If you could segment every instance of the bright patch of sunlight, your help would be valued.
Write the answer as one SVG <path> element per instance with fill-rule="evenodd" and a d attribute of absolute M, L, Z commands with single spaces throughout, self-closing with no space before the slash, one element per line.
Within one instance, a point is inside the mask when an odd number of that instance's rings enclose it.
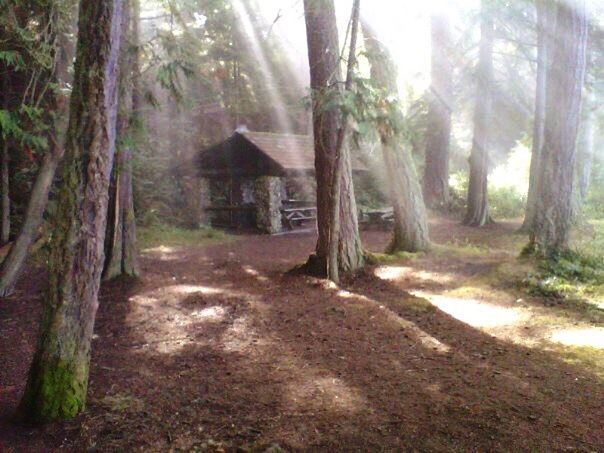
<path fill-rule="evenodd" d="M 223 335 L 221 341 L 224 349 L 229 352 L 242 352 L 248 349 L 252 344 L 255 333 L 249 324 L 248 318 L 244 316 L 236 319 Z"/>
<path fill-rule="evenodd" d="M 471 326 L 480 328 L 481 327 L 487 328 L 512 325 L 518 323 L 522 318 L 523 312 L 516 309 L 490 304 L 486 302 L 472 299 L 462 299 L 430 294 L 418 293 L 414 293 L 419 297 L 427 298 L 433 305 L 457 319 Z"/>
<path fill-rule="evenodd" d="M 176 252 L 176 248 L 167 246 L 161 245 L 159 246 L 142 250 L 143 253 L 172 253 Z"/>
<path fill-rule="evenodd" d="M 526 194 L 528 190 L 530 166 L 531 154 L 529 147 L 522 143 L 518 142 L 516 146 L 512 151 L 507 161 L 495 168 L 489 176 L 489 184 L 496 189 L 508 188 L 512 188 L 520 194 Z"/>
<path fill-rule="evenodd" d="M 583 329 L 573 329 L 561 330 L 553 332 L 551 336 L 551 340 L 558 343 L 568 346 L 591 347 L 599 349 L 604 349 L 604 328 L 587 328 Z"/>
<path fill-rule="evenodd" d="M 224 319 L 226 314 L 226 310 L 220 306 L 213 306 L 215 307 L 210 307 L 199 310 L 194 311 L 189 314 L 192 318 L 200 319 L 204 319 L 210 321 L 220 321 Z"/>
<path fill-rule="evenodd" d="M 301 407 L 308 407 L 318 409 L 322 409 L 327 408 L 331 410 L 341 411 L 349 413 L 354 413 L 366 406 L 364 399 L 355 391 L 345 384 L 341 379 L 330 377 L 307 376 L 303 382 L 295 382 L 289 385 L 289 399 L 292 404 Z"/>
<path fill-rule="evenodd" d="M 256 278 L 258 281 L 263 282 L 267 282 L 268 278 L 264 276 L 259 272 L 255 269 L 250 266 L 247 265 L 242 267 L 245 273 L 251 276 Z"/>
<path fill-rule="evenodd" d="M 427 348 L 443 353 L 450 351 L 450 347 L 421 329 L 414 323 L 407 320 L 389 308 L 375 300 L 363 295 L 358 294 L 343 290 L 339 290 L 337 295 L 345 299 L 355 299 L 361 301 L 379 309 L 381 313 L 385 316 L 387 320 L 394 324 L 402 327 L 406 330 L 420 343 Z M 375 318 L 375 316 L 371 316 L 371 320 Z"/>
<path fill-rule="evenodd" d="M 186 295 L 199 293 L 207 295 L 211 295 L 222 294 L 226 292 L 224 289 L 204 286 L 194 285 L 174 285 L 160 289 L 164 292 L 177 295 Z"/>
<path fill-rule="evenodd" d="M 421 270 L 416 270 L 410 267 L 398 266 L 384 266 L 376 269 L 375 274 L 378 278 L 391 281 L 400 279 L 406 277 L 411 278 L 425 282 L 429 282 L 448 283 L 453 281 L 454 277 L 450 275 L 425 271 Z"/>
<path fill-rule="evenodd" d="M 152 257 L 161 261 L 175 261 L 180 259 L 179 251 L 175 248 L 169 246 L 161 245 L 156 247 L 143 249 L 142 252 L 144 254 L 150 254 L 154 256 Z"/>
<path fill-rule="evenodd" d="M 386 266 L 384 267 L 380 267 L 375 270 L 375 275 L 379 278 L 385 280 L 390 280 L 388 281 L 396 280 L 404 276 L 409 273 L 409 267 L 391 266 Z"/>

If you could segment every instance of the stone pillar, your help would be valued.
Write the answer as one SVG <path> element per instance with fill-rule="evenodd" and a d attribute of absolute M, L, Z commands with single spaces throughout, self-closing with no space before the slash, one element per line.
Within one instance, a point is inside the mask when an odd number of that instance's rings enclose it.
<path fill-rule="evenodd" d="M 198 181 L 198 185 L 197 189 L 199 210 L 198 217 L 199 215 L 199 225 L 210 225 L 210 214 L 207 209 L 211 207 L 212 203 L 211 199 L 210 182 L 208 178 L 201 177 Z"/>
<path fill-rule="evenodd" d="M 284 182 L 282 178 L 265 176 L 257 178 L 255 184 L 255 195 L 257 212 L 256 216 L 257 222 L 257 226 L 262 232 L 274 234 L 282 231 L 281 213 L 282 197 L 282 190 Z"/>

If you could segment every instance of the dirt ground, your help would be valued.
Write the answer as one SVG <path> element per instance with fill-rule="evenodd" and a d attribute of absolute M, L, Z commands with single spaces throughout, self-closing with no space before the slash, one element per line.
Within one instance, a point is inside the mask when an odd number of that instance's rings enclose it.
<path fill-rule="evenodd" d="M 488 288 L 488 278 L 503 263 L 516 267 L 515 223 L 502 223 L 479 230 L 463 227 L 451 220 L 432 222 L 432 238 L 438 245 L 428 255 L 380 264 L 339 288 L 311 278 L 283 273 L 304 260 L 314 246 L 314 235 L 242 236 L 224 244 L 179 248 L 166 244 L 142 252 L 143 278 L 137 282 L 104 283 L 94 339 L 87 412 L 73 421 L 39 428 L 16 426 L 9 421 L 21 394 L 33 350 L 46 277 L 32 268 L 13 297 L 0 303 L 0 451 L 281 451 L 604 451 L 604 380 L 593 368 L 568 361 L 569 335 L 593 328 L 596 336 L 603 332 L 576 316 L 519 296 L 515 287 Z M 388 232 L 364 232 L 366 248 L 380 252 L 388 242 Z"/>

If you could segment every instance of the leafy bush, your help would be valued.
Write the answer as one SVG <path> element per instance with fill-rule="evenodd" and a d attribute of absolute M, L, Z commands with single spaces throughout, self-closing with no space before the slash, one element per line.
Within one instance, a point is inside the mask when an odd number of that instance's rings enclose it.
<path fill-rule="evenodd" d="M 532 295 L 557 298 L 565 298 L 569 296 L 579 295 L 596 287 L 604 285 L 604 256 L 590 255 L 570 251 L 548 259 L 540 260 L 536 272 L 528 275 L 525 281 Z"/>
<path fill-rule="evenodd" d="M 526 203 L 526 199 L 525 195 L 521 194 L 515 186 L 497 186 L 497 187 L 490 185 L 488 191 L 489 207 L 494 218 L 512 218 L 521 217 L 524 213 Z M 465 213 L 469 179 L 468 175 L 464 170 L 451 175 L 450 179 L 451 195 L 451 210 L 456 212 Z"/>
<path fill-rule="evenodd" d="M 501 187 L 497 188 L 489 187 L 489 202 L 493 216 L 497 218 L 515 218 L 523 216 L 524 214 L 526 203 L 526 197 L 518 192 L 514 187 Z"/>

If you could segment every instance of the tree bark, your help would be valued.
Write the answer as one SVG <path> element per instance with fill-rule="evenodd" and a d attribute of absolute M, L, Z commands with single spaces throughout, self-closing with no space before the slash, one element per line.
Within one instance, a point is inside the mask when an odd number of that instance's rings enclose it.
<path fill-rule="evenodd" d="M 540 189 L 534 227 L 530 237 L 530 246 L 538 256 L 550 257 L 567 250 L 569 246 L 569 234 L 572 222 L 573 206 L 573 187 L 575 171 L 577 133 L 580 121 L 582 91 L 586 72 L 587 22 L 585 0 L 569 0 L 557 3 L 557 13 L 555 43 L 551 49 L 551 60 L 548 66 L 544 145 L 542 151 L 542 166 L 540 174 Z"/>
<path fill-rule="evenodd" d="M 87 391 L 92 333 L 98 304 L 98 294 L 103 263 L 109 179 L 114 153 L 117 94 L 117 71 L 121 28 L 122 0 L 106 0 L 101 2 L 81 0 L 78 43 L 75 73 L 65 151 L 65 165 L 58 201 L 58 210 L 54 223 L 54 236 L 49 262 L 49 288 L 43 311 L 39 340 L 29 373 L 25 391 L 18 410 L 20 417 L 37 423 L 73 417 L 84 409 Z"/>
<path fill-rule="evenodd" d="M 10 238 L 10 194 L 9 151 L 8 138 L 4 132 L 0 137 L 1 144 L 0 155 L 0 193 L 1 200 L 0 205 L 2 211 L 0 221 L 0 246 L 7 244 Z M 2 108 L 8 111 L 9 103 L 9 88 L 8 75 L 5 74 L 0 77 L 2 92 Z"/>
<path fill-rule="evenodd" d="M 428 116 L 428 130 L 426 139 L 425 162 L 425 169 L 423 183 L 423 194 L 426 205 L 431 208 L 441 209 L 447 207 L 450 201 L 449 180 L 449 157 L 453 95 L 451 51 L 452 40 L 449 22 L 445 15 L 433 15 L 431 22 L 432 45 L 431 74 L 432 80 Z"/>
<path fill-rule="evenodd" d="M 577 144 L 577 157 L 576 172 L 577 182 L 575 190 L 575 216 L 579 214 L 588 195 L 593 160 L 594 156 L 595 136 L 595 115 L 596 107 L 594 94 L 592 92 L 586 94 L 583 106 L 581 123 L 579 130 Z"/>
<path fill-rule="evenodd" d="M 51 150 L 44 156 L 29 199 L 23 224 L 19 233 L 7 256 L 0 266 L 0 297 L 6 297 L 11 294 L 24 267 L 28 256 L 38 234 L 48 202 L 50 192 L 57 168 L 64 154 L 64 131 L 66 127 L 68 112 L 68 100 L 62 92 L 71 81 L 69 71 L 75 47 L 68 35 L 72 27 L 65 25 L 66 30 L 61 30 L 63 23 L 71 21 L 69 17 L 62 18 L 56 17 L 54 27 L 58 28 L 57 47 L 55 58 L 55 72 L 54 77 L 59 88 L 55 97 L 54 103 L 56 110 L 56 117 L 51 134 Z M 75 9 L 73 4 L 69 12 L 76 13 Z"/>
<path fill-rule="evenodd" d="M 134 214 L 132 192 L 132 169 L 131 158 L 132 134 L 131 123 L 133 112 L 133 80 L 131 71 L 133 66 L 133 59 L 138 56 L 132 52 L 138 45 L 128 38 L 132 37 L 129 32 L 131 23 L 130 6 L 130 0 L 125 0 L 122 29 L 122 44 L 120 54 L 119 99 L 117 125 L 117 138 L 116 157 L 112 177 L 107 228 L 107 258 L 104 274 L 104 278 L 108 280 L 123 275 L 137 278 L 139 274 L 136 245 L 136 228 Z"/>
<path fill-rule="evenodd" d="M 344 112 L 341 126 L 338 132 L 334 173 L 332 181 L 332 203 L 330 215 L 330 224 L 328 270 L 328 276 L 334 283 L 339 283 L 339 266 L 338 261 L 339 255 L 340 219 L 340 203 L 342 180 L 345 159 L 351 160 L 347 154 L 348 148 L 344 146 L 345 139 L 347 134 L 348 118 Z M 354 69 L 356 65 L 356 46 L 358 33 L 360 10 L 360 0 L 354 0 L 351 22 L 351 38 L 347 68 L 347 73 L 344 90 L 347 92 L 351 90 L 354 73 Z"/>
<path fill-rule="evenodd" d="M 10 239 L 10 224 L 11 220 L 10 209 L 11 205 L 10 198 L 10 188 L 9 165 L 10 161 L 9 156 L 9 150 L 8 141 L 5 137 L 2 141 L 0 178 L 1 182 L 1 207 L 2 211 L 0 235 L 0 246 L 8 243 Z"/>
<path fill-rule="evenodd" d="M 483 0 L 481 19 L 481 29 L 480 50 L 477 76 L 478 80 L 477 84 L 478 88 L 474 118 L 474 135 L 471 155 L 469 160 L 470 170 L 469 185 L 467 203 L 467 212 L 463 222 L 466 225 L 479 227 L 492 222 L 489 212 L 488 199 L 489 143 L 489 127 L 491 123 L 492 102 L 493 64 L 494 28 L 492 16 L 485 3 L 488 0 Z"/>
<path fill-rule="evenodd" d="M 338 132 L 342 126 L 342 116 L 338 108 L 326 110 L 317 107 L 323 103 L 330 90 L 341 90 L 341 77 L 338 40 L 335 11 L 333 0 L 304 0 L 313 103 L 313 123 L 315 146 L 315 164 L 317 184 L 317 215 L 319 236 L 315 255 L 309 259 L 306 267 L 309 272 L 326 276 L 329 245 L 331 211 L 334 201 L 332 195 L 332 186 L 335 168 L 336 151 L 338 144 Z M 339 270 L 344 274 L 350 274 L 362 268 L 364 264 L 364 256 L 358 230 L 358 222 L 351 167 L 350 156 L 347 150 L 342 153 L 342 170 L 340 198 L 340 227 L 338 255 Z"/>
<path fill-rule="evenodd" d="M 386 252 L 392 253 L 404 251 L 411 252 L 426 251 L 430 246 L 426 211 L 420 187 L 411 155 L 402 144 L 402 138 L 389 134 L 382 130 L 380 134 L 381 146 L 389 183 L 389 191 L 394 213 L 394 224 L 393 237 Z M 386 48 L 381 44 L 368 24 L 364 23 L 363 30 L 368 57 L 371 68 L 371 77 L 377 86 L 390 96 L 398 97 L 397 74 L 397 69 Z"/>
<path fill-rule="evenodd" d="M 531 231 L 534 223 L 538 200 L 539 186 L 539 179 L 542 162 L 542 151 L 545 128 L 545 108 L 548 53 L 548 44 L 552 36 L 555 17 L 551 12 L 555 10 L 548 0 L 536 0 L 537 24 L 537 70 L 535 104 L 532 151 L 530 167 L 529 186 L 527 197 L 527 202 L 524 221 L 520 231 L 527 233 Z"/>

